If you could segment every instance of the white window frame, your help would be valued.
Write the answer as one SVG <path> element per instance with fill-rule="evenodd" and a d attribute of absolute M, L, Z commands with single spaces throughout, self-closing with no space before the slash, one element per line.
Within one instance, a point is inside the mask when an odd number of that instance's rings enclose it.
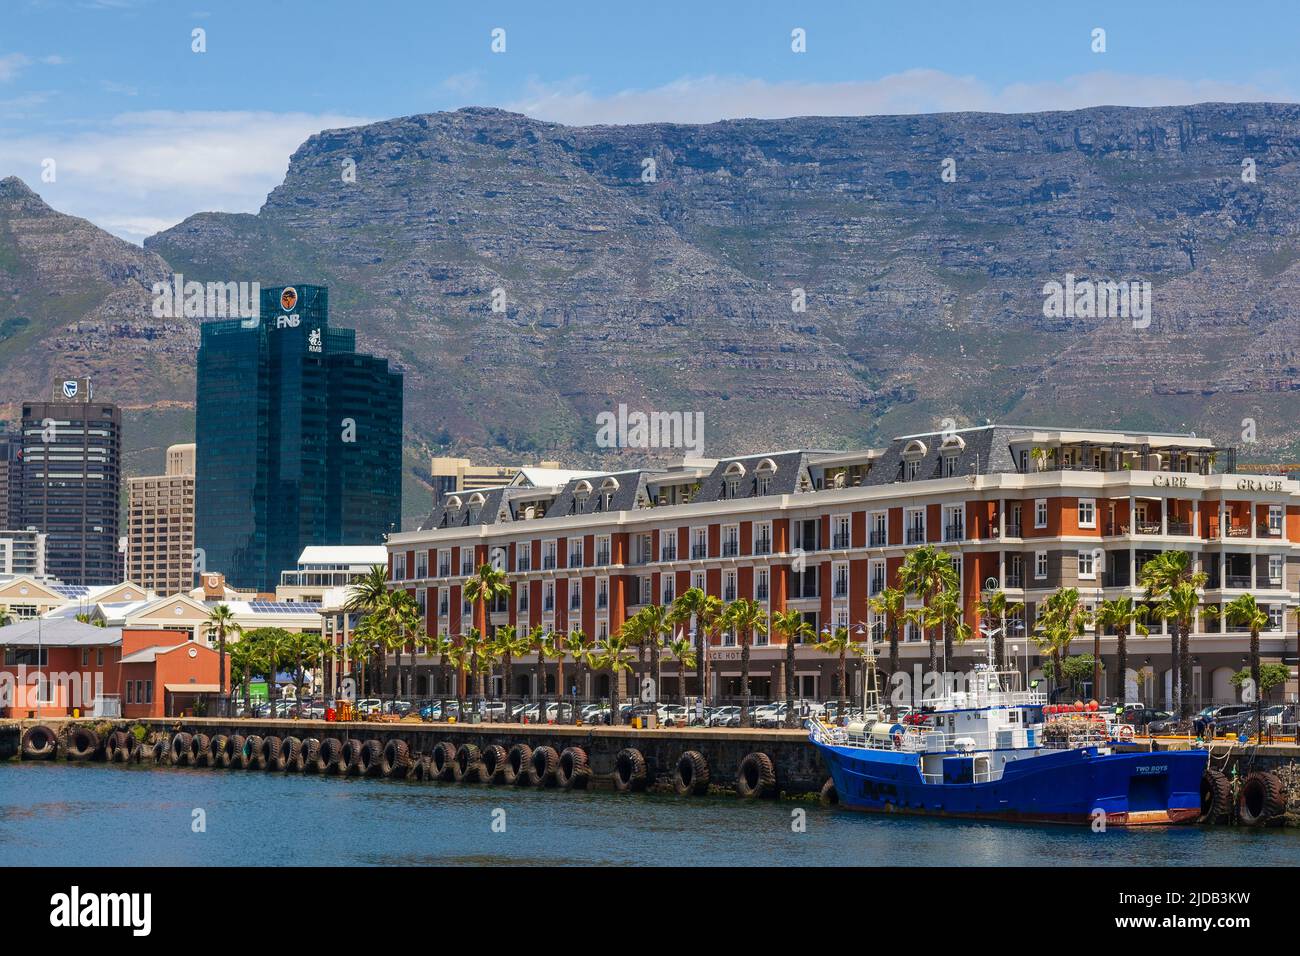
<path fill-rule="evenodd" d="M 1285 570 L 1285 559 L 1283 555 L 1270 554 L 1268 557 L 1268 578 L 1270 585 L 1282 586 L 1284 580 Z M 1274 571 L 1275 563 L 1277 570 L 1275 575 Z"/>
<path fill-rule="evenodd" d="M 1035 580 L 1045 580 L 1048 575 L 1048 551 L 1035 551 L 1035 572 L 1034 576 Z"/>
<path fill-rule="evenodd" d="M 1269 533 L 1272 535 L 1281 535 L 1283 530 L 1284 512 L 1283 506 L 1279 505 L 1269 505 L 1268 522 Z"/>
<path fill-rule="evenodd" d="M 1048 515 L 1047 498 L 1035 499 L 1035 522 L 1034 527 L 1037 529 L 1042 529 L 1047 527 Z"/>
<path fill-rule="evenodd" d="M 1095 555 L 1093 551 L 1089 550 L 1082 550 L 1077 552 L 1077 577 L 1081 580 L 1096 580 L 1097 577 Z"/>
<path fill-rule="evenodd" d="M 1096 529 L 1097 525 L 1096 520 L 1097 515 L 1096 502 L 1096 498 L 1080 498 L 1077 505 L 1078 511 L 1078 526 L 1081 528 Z M 1088 516 L 1085 520 L 1085 509 L 1087 510 Z"/>

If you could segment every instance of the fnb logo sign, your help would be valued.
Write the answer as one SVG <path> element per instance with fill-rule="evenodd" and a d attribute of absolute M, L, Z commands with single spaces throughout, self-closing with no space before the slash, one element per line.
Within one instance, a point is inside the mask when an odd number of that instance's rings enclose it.
<path fill-rule="evenodd" d="M 300 322 L 300 318 L 296 315 L 281 315 L 276 318 L 276 329 L 291 328 L 295 328 L 299 326 Z"/>

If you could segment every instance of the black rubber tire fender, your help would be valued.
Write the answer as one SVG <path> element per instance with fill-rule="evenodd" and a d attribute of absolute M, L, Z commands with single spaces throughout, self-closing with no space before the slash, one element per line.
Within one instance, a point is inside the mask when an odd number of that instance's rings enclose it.
<path fill-rule="evenodd" d="M 456 746 L 448 741 L 442 741 L 435 745 L 431 755 L 431 773 L 434 778 L 441 781 L 450 781 L 454 779 L 454 771 L 456 756 Z"/>
<path fill-rule="evenodd" d="M 742 797 L 751 799 L 777 796 L 775 771 L 770 756 L 761 752 L 752 752 L 741 761 L 737 774 L 736 791 Z"/>
<path fill-rule="evenodd" d="M 230 767 L 230 738 L 222 733 L 212 736 L 211 745 L 212 760 L 211 765 L 215 767 L 226 768 Z"/>
<path fill-rule="evenodd" d="M 646 763 L 644 757 L 637 748 L 625 748 L 616 755 L 611 776 L 616 790 L 620 792 L 641 792 L 646 789 L 648 778 Z"/>
<path fill-rule="evenodd" d="M 384 744 L 380 741 L 372 738 L 363 742 L 361 750 L 362 768 L 363 776 L 381 776 L 383 771 Z"/>
<path fill-rule="evenodd" d="M 320 739 L 308 737 L 302 740 L 301 750 L 302 764 L 301 772 L 306 773 L 320 772 L 319 755 L 321 744 Z"/>
<path fill-rule="evenodd" d="M 683 752 L 676 765 L 674 776 L 674 790 L 679 796 L 697 796 L 707 794 L 710 781 L 710 774 L 707 761 L 699 751 L 690 750 Z"/>
<path fill-rule="evenodd" d="M 415 755 L 412 759 L 412 765 L 409 771 L 407 778 L 414 781 L 425 781 L 431 779 L 430 775 L 428 758 L 421 755 Z"/>
<path fill-rule="evenodd" d="M 819 801 L 824 806 L 834 806 L 839 804 L 838 793 L 833 778 L 828 777 L 821 787 L 819 794 Z"/>
<path fill-rule="evenodd" d="M 364 775 L 363 754 L 363 741 L 355 738 L 349 738 L 343 742 L 340 757 L 344 774 L 350 776 Z"/>
<path fill-rule="evenodd" d="M 406 777 L 410 774 L 413 762 L 409 747 L 406 742 L 400 739 L 393 738 L 384 746 L 381 762 L 383 776 L 400 779 Z"/>
<path fill-rule="evenodd" d="M 527 786 L 530 781 L 529 774 L 532 758 L 532 749 L 528 744 L 516 743 L 509 751 L 504 771 L 505 775 L 503 781 L 507 785 Z"/>
<path fill-rule="evenodd" d="M 154 763 L 158 765 L 162 765 L 170 763 L 170 759 L 171 749 L 169 740 L 164 738 L 156 740 L 152 747 L 152 754 Z"/>
<path fill-rule="evenodd" d="M 321 741 L 317 762 L 317 772 L 325 774 L 339 774 L 345 772 L 345 768 L 342 763 L 341 758 L 343 746 L 339 738 L 327 737 Z"/>
<path fill-rule="evenodd" d="M 229 756 L 228 766 L 231 768 L 241 768 L 244 766 L 243 761 L 243 755 L 247 738 L 243 735 L 236 733 L 231 736 L 228 746 Z"/>
<path fill-rule="evenodd" d="M 128 757 L 129 762 L 138 764 L 142 762 L 145 749 L 143 741 L 133 733 L 130 736 L 131 740 Z"/>
<path fill-rule="evenodd" d="M 57 756 L 58 748 L 58 741 L 57 734 L 48 726 L 39 724 L 26 729 L 22 735 L 20 748 L 23 759 L 53 759 Z"/>
<path fill-rule="evenodd" d="M 459 783 L 478 783 L 483 780 L 482 769 L 481 752 L 477 746 L 466 742 L 457 749 L 453 764 L 453 779 Z"/>
<path fill-rule="evenodd" d="M 508 766 L 508 753 L 502 745 L 492 744 L 482 749 L 481 756 L 481 771 L 484 782 L 498 785 L 507 783 L 506 776 L 506 770 Z"/>
<path fill-rule="evenodd" d="M 301 773 L 304 768 L 303 750 L 302 741 L 293 735 L 282 738 L 277 761 L 277 768 L 283 772 L 290 772 Z"/>
<path fill-rule="evenodd" d="M 249 735 L 244 738 L 244 744 L 240 751 L 238 759 L 238 766 L 243 769 L 258 769 L 262 750 L 262 738 L 258 735 Z"/>
<path fill-rule="evenodd" d="M 280 769 L 279 759 L 282 746 L 282 741 L 280 737 L 273 735 L 262 737 L 259 764 L 259 768 L 268 771 L 276 771 Z"/>
<path fill-rule="evenodd" d="M 557 784 L 565 790 L 579 790 L 586 789 L 590 780 L 591 772 L 586 751 L 580 747 L 573 746 L 565 748 L 560 754 L 557 768 L 556 777 Z"/>
<path fill-rule="evenodd" d="M 544 745 L 533 749 L 531 758 L 528 768 L 528 779 L 532 786 L 543 788 L 551 788 L 557 786 L 557 775 L 559 767 L 559 755 L 553 747 Z"/>
<path fill-rule="evenodd" d="M 174 734 L 171 743 L 171 756 L 173 764 L 180 766 L 189 766 L 192 762 L 192 753 L 193 739 L 191 734 L 183 731 Z"/>
<path fill-rule="evenodd" d="M 1230 818 L 1232 810 L 1232 793 L 1231 784 L 1227 776 L 1218 770 L 1206 769 L 1203 774 L 1200 785 L 1200 801 L 1201 810 L 1199 822 L 1209 824 L 1219 824 L 1227 822 Z"/>
<path fill-rule="evenodd" d="M 1286 803 L 1285 793 L 1280 778 L 1270 772 L 1257 771 L 1249 774 L 1242 783 L 1238 796 L 1237 805 L 1238 820 L 1245 826 L 1264 826 L 1275 820 L 1279 820 L 1285 811 Z"/>
<path fill-rule="evenodd" d="M 68 760 L 91 760 L 100 752 L 101 742 L 98 734 L 92 728 L 80 726 L 69 729 L 66 747 Z"/>
<path fill-rule="evenodd" d="M 196 766 L 209 766 L 212 761 L 211 739 L 207 734 L 197 733 L 191 737 L 190 764 Z"/>
<path fill-rule="evenodd" d="M 129 759 L 131 736 L 127 733 L 119 729 L 109 733 L 105 740 L 104 752 L 106 760 L 111 763 L 125 763 Z"/>

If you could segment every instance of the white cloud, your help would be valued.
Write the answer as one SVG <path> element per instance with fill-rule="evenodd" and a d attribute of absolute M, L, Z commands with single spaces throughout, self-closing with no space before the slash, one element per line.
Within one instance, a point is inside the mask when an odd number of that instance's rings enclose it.
<path fill-rule="evenodd" d="M 0 82 L 6 82 L 15 78 L 31 61 L 30 57 L 19 53 L 0 55 Z"/>
<path fill-rule="evenodd" d="M 683 78 L 652 89 L 623 91 L 604 96 L 591 93 L 582 77 L 559 83 L 530 82 L 525 95 L 504 106 L 540 119 L 577 125 L 658 122 L 699 123 L 738 118 L 776 118 L 808 115 L 851 116 L 973 111 L 1013 113 L 1076 109 L 1101 105 L 1151 106 L 1192 104 L 1202 102 L 1295 101 L 1298 97 L 1290 91 L 1250 84 L 1096 72 L 1066 78 L 1057 82 L 1011 84 L 997 89 L 971 76 L 957 76 L 937 70 L 915 69 L 873 80 L 837 83 L 775 83 L 746 77 L 709 75 Z"/>
<path fill-rule="evenodd" d="M 257 212 L 269 191 L 282 181 L 291 153 L 311 135 L 324 129 L 353 126 L 368 122 L 366 118 L 332 114 L 248 112 L 188 112 L 154 111 L 122 114 L 97 127 L 60 135 L 52 133 L 0 139 L 0 176 L 17 175 L 58 210 L 86 218 L 123 238 L 137 242 L 199 211 Z M 56 160 L 57 177 L 54 183 L 41 182 L 41 161 L 48 157 Z"/>

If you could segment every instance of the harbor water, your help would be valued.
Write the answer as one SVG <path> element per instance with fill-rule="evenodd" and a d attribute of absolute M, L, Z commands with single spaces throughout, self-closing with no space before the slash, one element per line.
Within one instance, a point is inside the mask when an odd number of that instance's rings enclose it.
<path fill-rule="evenodd" d="M 201 769 L 39 761 L 0 764 L 0 866 L 461 865 L 637 865 L 686 866 L 985 865 L 1288 866 L 1300 858 L 1300 830 L 1253 830 L 1236 827 L 1115 828 L 1100 834 L 1085 827 L 1035 826 L 868 814 L 791 800 L 746 802 L 727 796 L 692 798 L 653 794 L 626 796 L 606 791 L 580 792 Z"/>

